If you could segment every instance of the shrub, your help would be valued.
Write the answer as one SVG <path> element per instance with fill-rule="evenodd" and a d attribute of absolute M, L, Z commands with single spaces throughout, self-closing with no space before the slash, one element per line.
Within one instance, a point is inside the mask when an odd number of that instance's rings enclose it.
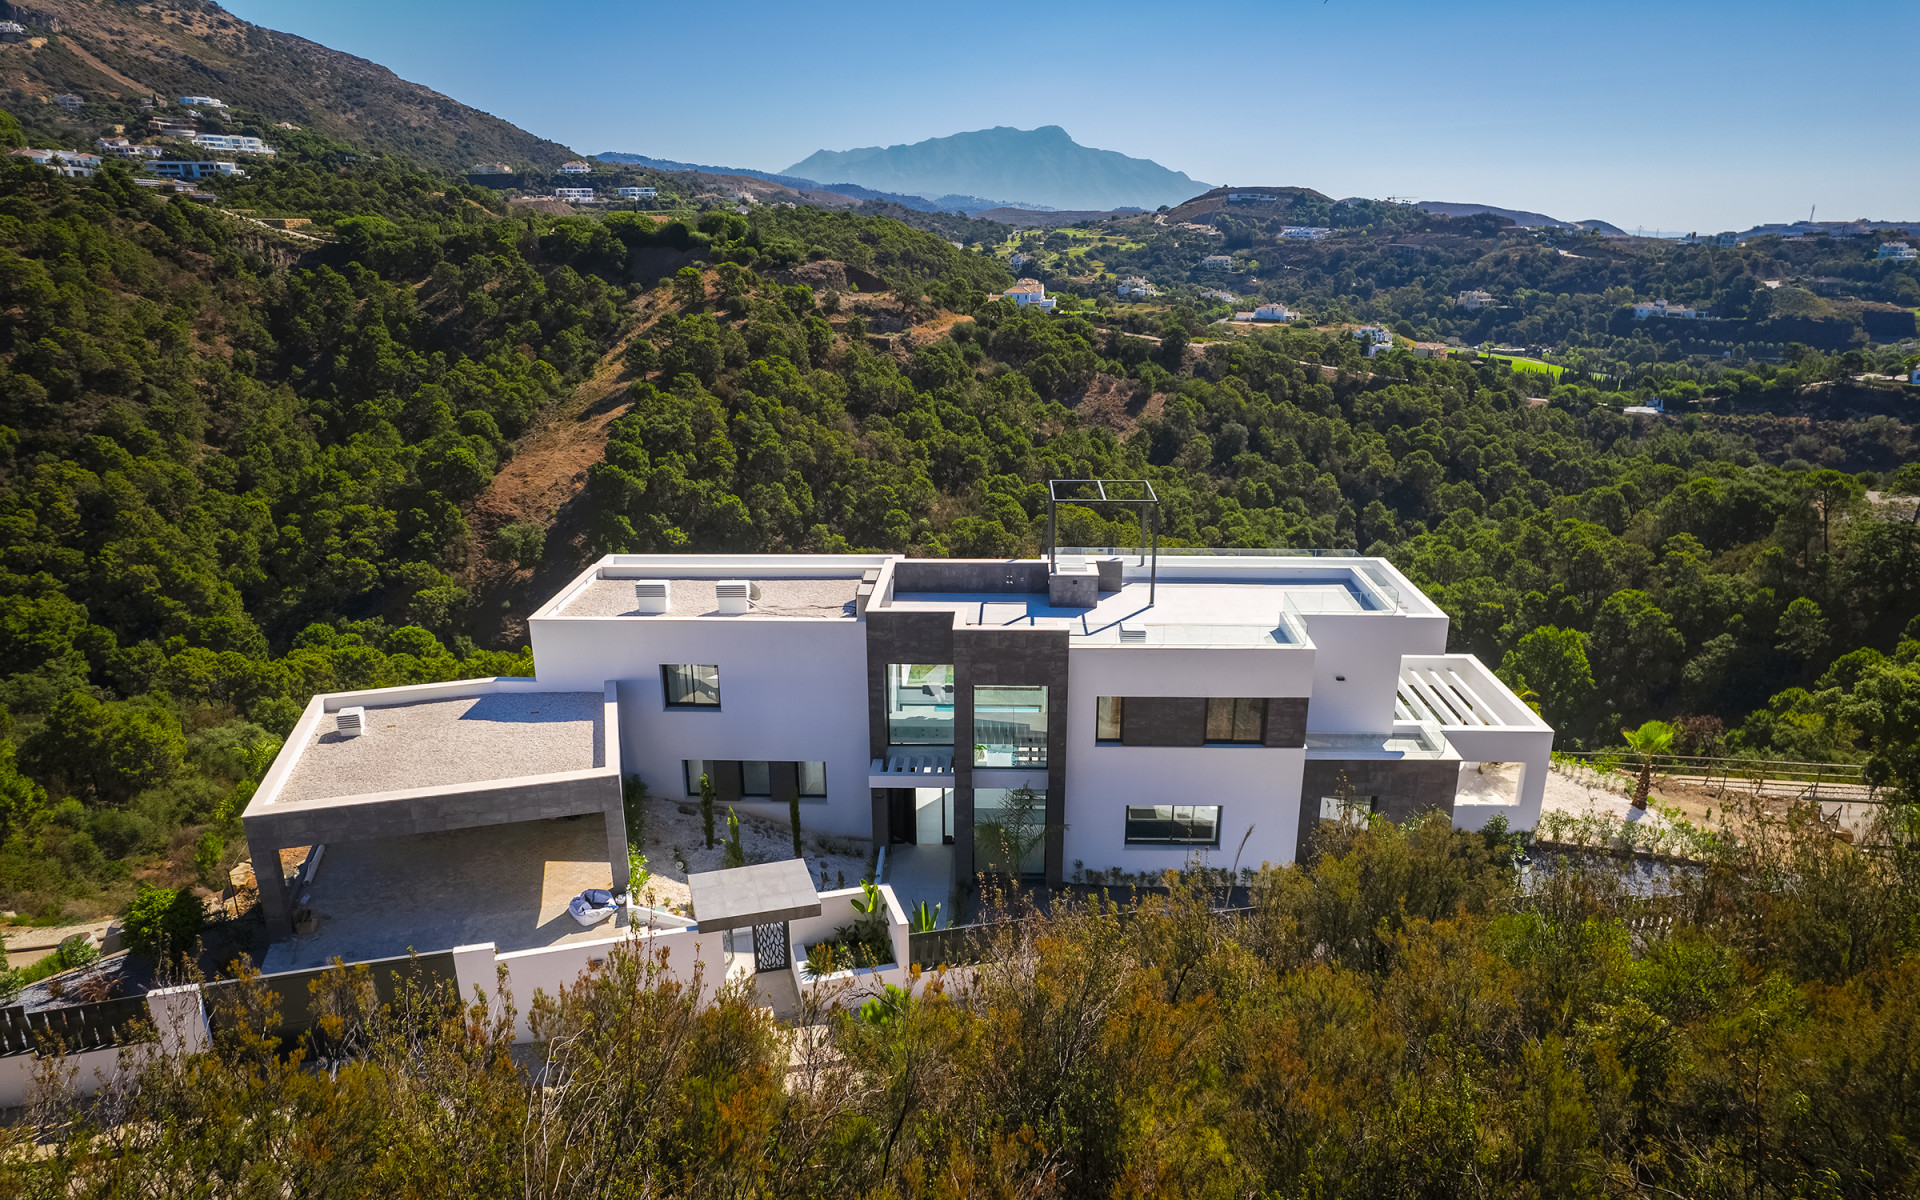
<path fill-rule="evenodd" d="M 131 952 L 147 957 L 177 960 L 185 954 L 205 924 L 204 905 L 190 891 L 159 888 L 143 885 L 124 918 L 126 941 Z"/>
<path fill-rule="evenodd" d="M 87 934 L 74 934 L 63 940 L 54 954 L 60 961 L 60 969 L 65 970 L 88 966 L 98 961 L 101 956 L 101 949 Z"/>

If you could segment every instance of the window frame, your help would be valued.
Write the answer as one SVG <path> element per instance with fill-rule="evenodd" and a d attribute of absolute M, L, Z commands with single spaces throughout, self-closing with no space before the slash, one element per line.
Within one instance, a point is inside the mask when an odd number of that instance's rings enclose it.
<path fill-rule="evenodd" d="M 766 760 L 741 760 L 741 799 L 746 800 L 759 800 L 772 801 L 773 795 L 771 762 Z M 764 779 L 765 786 L 763 790 L 755 790 L 750 783 L 751 768 L 757 766 Z"/>
<path fill-rule="evenodd" d="M 1221 832 L 1223 825 L 1223 806 L 1186 804 L 1160 805 L 1128 805 L 1123 806 L 1123 845 L 1135 846 L 1219 848 L 1221 842 Z M 1188 811 L 1187 823 L 1190 827 L 1194 822 L 1193 813 L 1203 809 L 1212 810 L 1212 836 L 1207 841 L 1191 837 L 1183 838 L 1170 835 L 1165 837 L 1136 837 L 1130 830 L 1136 820 L 1163 823 L 1170 828 L 1181 823 L 1180 813 L 1183 809 Z M 1135 818 L 1134 813 L 1145 810 L 1153 810 L 1154 816 Z M 1164 819 L 1158 815 L 1160 809 L 1171 810 Z"/>
<path fill-rule="evenodd" d="M 1096 700 L 1096 719 L 1095 744 L 1124 744 L 1125 717 L 1124 712 L 1125 696 L 1098 696 Z"/>
<path fill-rule="evenodd" d="M 1254 697 L 1207 697 L 1203 729 L 1203 743 L 1207 745 L 1244 745 L 1259 746 L 1265 744 L 1268 719 L 1268 703 L 1266 698 Z M 1215 706 L 1220 704 L 1232 705 L 1227 714 L 1228 736 L 1214 737 Z M 1243 736 L 1239 728 L 1244 716 L 1252 712 L 1258 712 L 1251 736 Z M 1241 706 L 1258 706 L 1244 711 Z"/>
<path fill-rule="evenodd" d="M 672 710 L 714 711 L 721 709 L 721 695 L 719 677 L 719 668 L 717 664 L 660 664 L 664 706 Z M 711 670 L 712 700 L 699 699 L 698 678 L 689 673 L 698 670 Z M 691 690 L 685 693 L 695 698 L 675 700 L 675 675 L 677 673 L 688 673 L 684 676 L 692 685 Z"/>
<path fill-rule="evenodd" d="M 796 764 L 796 787 L 799 798 L 804 801 L 825 801 L 828 797 L 828 780 L 825 761 L 810 761 L 802 760 Z M 806 786 L 807 768 L 811 766 L 817 766 L 819 770 L 819 790 L 809 792 Z"/>
<path fill-rule="evenodd" d="M 1052 712 L 1050 688 L 1047 684 L 973 684 L 972 688 L 969 737 L 974 768 L 979 769 L 1011 769 L 1034 770 L 1046 769 L 1049 765 Z M 1021 746 L 1018 740 L 1012 743 L 1012 763 L 1001 765 L 983 761 L 994 752 L 986 747 L 1001 744 L 982 741 L 980 726 L 983 713 L 1005 713 L 1010 715 L 1037 714 L 1039 718 L 1038 729 L 1031 722 L 1009 721 L 1003 723 L 1022 727 L 1030 734 L 1037 731 L 1041 736 L 1036 756 L 1025 762 L 1019 761 Z M 995 691 L 1037 694 L 1038 705 L 1011 705 L 1004 701 L 982 708 L 981 693 Z M 1036 754 L 1035 747 L 1029 745 L 1026 750 L 1031 757 Z"/>
<path fill-rule="evenodd" d="M 714 773 L 714 768 L 720 760 L 702 760 L 682 760 L 683 772 L 683 781 L 686 795 L 693 800 L 700 797 L 699 778 L 704 776 L 710 779 Z M 697 773 L 692 770 L 696 764 L 701 768 Z"/>

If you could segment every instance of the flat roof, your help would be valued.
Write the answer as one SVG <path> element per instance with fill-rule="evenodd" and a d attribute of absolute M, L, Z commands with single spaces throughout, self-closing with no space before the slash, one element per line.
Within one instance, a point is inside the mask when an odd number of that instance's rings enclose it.
<path fill-rule="evenodd" d="M 712 932 L 818 915 L 823 910 L 805 859 L 794 858 L 761 864 L 690 874 L 687 880 L 699 932 Z"/>
<path fill-rule="evenodd" d="M 366 707 L 365 734 L 353 738 L 338 734 L 333 713 L 325 714 L 309 735 L 272 804 L 291 803 L 591 769 L 605 763 L 604 694 L 599 692 L 493 692 L 482 695 Z"/>
<path fill-rule="evenodd" d="M 1184 644 L 1223 639 L 1217 632 L 1224 629 L 1265 630 L 1282 645 L 1294 642 L 1283 613 L 1289 598 L 1297 611 L 1307 613 L 1363 613 L 1379 602 L 1351 582 L 1329 577 L 1314 581 L 1158 582 L 1153 603 L 1148 604 L 1149 586 L 1145 581 L 1127 580 L 1117 592 L 1102 594 L 1092 609 L 1053 607 L 1045 594 L 932 592 L 896 592 L 887 609 L 891 611 L 945 611 L 960 614 L 967 624 L 1065 626 L 1075 637 L 1091 641 L 1119 643 L 1121 624 L 1170 631 L 1164 640 Z M 1257 642 L 1263 639 L 1224 637 L 1225 642 Z"/>
<path fill-rule="evenodd" d="M 711 617 L 736 620 L 753 616 L 850 620 L 856 618 L 856 594 L 861 583 L 860 577 L 756 577 L 749 566 L 726 578 L 746 580 L 756 585 L 762 594 L 748 614 L 721 614 L 718 609 L 715 577 L 692 578 L 665 573 L 645 578 L 668 580 L 670 606 L 666 618 Z M 640 617 L 635 592 L 636 577 L 591 579 L 551 615 L 570 617 Z"/>

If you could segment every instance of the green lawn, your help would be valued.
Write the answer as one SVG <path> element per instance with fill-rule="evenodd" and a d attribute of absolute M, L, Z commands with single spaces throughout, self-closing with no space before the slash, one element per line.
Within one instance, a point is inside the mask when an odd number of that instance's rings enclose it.
<path fill-rule="evenodd" d="M 1483 354 L 1483 358 L 1508 363 L 1514 372 L 1537 373 L 1547 373 L 1558 383 L 1564 371 L 1563 367 L 1536 360 L 1501 355 Z"/>

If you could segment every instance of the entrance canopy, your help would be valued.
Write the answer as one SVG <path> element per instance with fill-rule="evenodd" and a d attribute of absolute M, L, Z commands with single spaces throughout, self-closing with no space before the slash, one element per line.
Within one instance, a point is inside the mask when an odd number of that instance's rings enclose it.
<path fill-rule="evenodd" d="M 691 874 L 687 877 L 698 931 L 705 933 L 787 921 L 795 918 L 820 915 L 822 906 L 805 861 L 797 858 L 743 867 Z"/>

